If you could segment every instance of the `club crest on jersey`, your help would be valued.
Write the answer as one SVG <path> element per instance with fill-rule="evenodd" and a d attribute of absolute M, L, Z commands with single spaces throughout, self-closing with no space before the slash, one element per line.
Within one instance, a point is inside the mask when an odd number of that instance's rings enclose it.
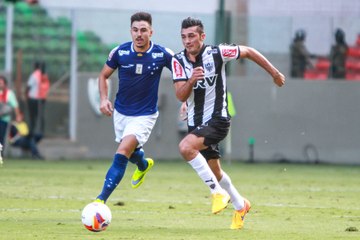
<path fill-rule="evenodd" d="M 223 57 L 229 57 L 227 58 L 235 57 L 237 54 L 237 48 L 224 48 L 223 50 L 222 48 L 222 53 Z"/>
<path fill-rule="evenodd" d="M 215 75 L 207 77 L 203 78 L 205 79 L 199 80 L 197 81 L 193 88 L 194 89 L 200 88 L 205 89 L 208 87 L 209 87 L 213 86 L 216 82 L 218 76 L 216 73 Z"/>
<path fill-rule="evenodd" d="M 209 72 L 211 72 L 212 71 L 214 67 L 214 63 L 212 62 L 207 62 L 209 63 L 205 63 L 205 69 Z"/>
<path fill-rule="evenodd" d="M 154 59 L 159 58 L 163 58 L 164 54 L 163 52 L 155 53 L 156 52 L 152 53 L 152 58 Z"/>

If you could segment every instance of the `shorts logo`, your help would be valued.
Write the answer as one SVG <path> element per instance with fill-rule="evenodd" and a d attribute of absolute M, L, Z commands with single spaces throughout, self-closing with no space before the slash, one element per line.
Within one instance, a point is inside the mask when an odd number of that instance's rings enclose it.
<path fill-rule="evenodd" d="M 175 74 L 176 78 L 180 78 L 185 77 L 184 74 L 183 68 L 180 64 L 179 62 L 175 61 L 173 61 L 173 70 Z"/>
<path fill-rule="evenodd" d="M 237 54 L 237 49 L 235 48 L 224 48 L 223 50 L 222 48 L 222 53 L 223 57 L 232 58 L 230 57 L 235 57 Z"/>

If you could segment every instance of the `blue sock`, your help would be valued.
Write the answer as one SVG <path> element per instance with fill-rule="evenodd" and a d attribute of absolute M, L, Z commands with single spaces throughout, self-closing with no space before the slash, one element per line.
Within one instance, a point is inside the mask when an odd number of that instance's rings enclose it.
<path fill-rule="evenodd" d="M 101 194 L 96 198 L 103 200 L 104 200 L 105 203 L 111 194 L 115 189 L 120 182 L 122 178 L 124 175 L 127 165 L 128 160 L 125 155 L 120 154 L 116 153 L 118 154 L 115 154 L 113 162 L 106 175 L 104 185 Z"/>
<path fill-rule="evenodd" d="M 144 152 L 141 148 L 137 148 L 133 153 L 130 158 L 129 161 L 137 165 L 137 166 L 140 171 L 144 171 L 148 166 L 148 162 L 147 161 L 144 157 Z"/>

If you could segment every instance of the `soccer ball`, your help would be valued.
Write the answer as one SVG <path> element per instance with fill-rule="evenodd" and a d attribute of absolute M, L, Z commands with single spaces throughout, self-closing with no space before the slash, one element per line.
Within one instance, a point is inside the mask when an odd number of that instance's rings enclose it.
<path fill-rule="evenodd" d="M 102 203 L 98 202 L 92 202 L 85 206 L 85 207 L 82 212 L 82 222 L 84 225 L 89 231 L 98 232 L 105 230 L 109 225 L 111 222 L 112 217 L 111 212 L 108 206 Z"/>

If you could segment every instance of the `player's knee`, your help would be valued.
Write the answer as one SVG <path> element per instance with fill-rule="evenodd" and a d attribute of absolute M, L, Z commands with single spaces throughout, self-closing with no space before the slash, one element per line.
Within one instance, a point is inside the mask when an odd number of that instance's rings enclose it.
<path fill-rule="evenodd" d="M 191 144 L 189 144 L 186 140 L 185 142 L 184 140 L 180 142 L 179 145 L 179 150 L 182 156 L 189 156 L 187 155 L 191 154 L 192 150 Z"/>

